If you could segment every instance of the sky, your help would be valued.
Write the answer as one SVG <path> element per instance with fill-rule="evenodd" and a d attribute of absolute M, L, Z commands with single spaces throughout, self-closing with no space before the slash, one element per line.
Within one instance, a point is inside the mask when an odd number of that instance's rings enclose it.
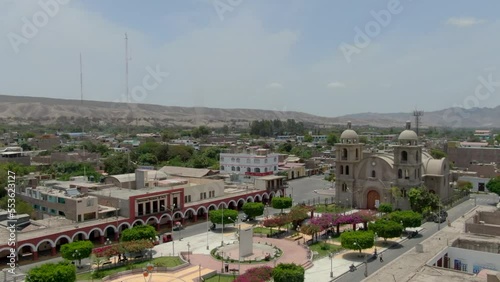
<path fill-rule="evenodd" d="M 415 109 L 431 111 L 452 107 L 494 107 L 500 104 L 500 1 L 432 0 L 384 0 L 362 1 L 306 0 L 151 0 L 147 1 L 115 0 L 0 0 L 0 94 L 9 95 L 80 99 L 80 53 L 82 58 L 84 100 L 141 103 L 173 106 L 266 109 L 280 112 L 295 111 L 330 117 L 366 112 L 409 112 Z M 125 71 L 127 60 L 129 70 L 128 97 Z M 128 38 L 128 58 L 125 54 L 125 32 Z"/>

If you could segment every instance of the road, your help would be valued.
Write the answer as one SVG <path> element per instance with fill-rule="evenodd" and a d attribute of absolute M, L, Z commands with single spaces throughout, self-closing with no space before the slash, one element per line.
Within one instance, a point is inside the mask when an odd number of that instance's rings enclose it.
<path fill-rule="evenodd" d="M 421 226 L 426 229 L 420 234 L 413 238 L 405 241 L 400 245 L 389 249 L 383 253 L 384 262 L 382 264 L 379 260 L 375 260 L 368 263 L 368 275 L 375 272 L 387 263 L 397 258 L 412 248 L 419 243 L 420 243 L 434 234 L 438 231 L 438 224 L 433 222 L 426 222 Z M 470 200 L 460 204 L 448 211 L 448 215 L 451 222 L 455 220 L 473 208 L 475 204 L 475 200 L 472 197 L 477 197 L 476 205 L 496 205 L 498 202 L 498 196 L 495 194 L 484 195 L 484 194 L 472 195 Z M 365 266 L 361 264 L 355 272 L 348 272 L 339 278 L 333 281 L 346 282 L 361 281 L 366 278 L 364 277 Z M 444 228 L 447 224 L 447 222 L 440 223 L 440 228 Z"/>

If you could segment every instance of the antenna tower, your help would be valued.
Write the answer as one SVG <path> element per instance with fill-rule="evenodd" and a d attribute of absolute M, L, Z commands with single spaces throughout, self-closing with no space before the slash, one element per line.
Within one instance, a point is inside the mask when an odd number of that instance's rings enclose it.
<path fill-rule="evenodd" d="M 128 37 L 126 32 L 125 34 L 125 73 L 126 79 L 125 77 L 126 89 L 125 88 L 126 94 L 127 104 L 132 115 L 132 111 L 130 107 L 129 86 L 129 70 L 128 63 L 129 59 L 128 50 Z M 128 189 L 131 190 L 131 184 L 129 171 L 130 167 L 130 161 L 131 163 L 130 156 L 130 149 L 128 149 L 127 152 L 127 175 L 129 175 L 128 180 Z M 127 125 L 127 137 L 131 136 L 130 135 L 130 131 L 129 129 L 130 125 L 128 121 L 128 119 L 126 119 Z"/>
<path fill-rule="evenodd" d="M 82 60 L 82 56 L 80 52 L 80 84 L 81 100 L 81 104 L 83 104 L 83 75 Z"/>
<path fill-rule="evenodd" d="M 421 124 L 421 118 L 424 114 L 424 111 L 415 110 L 413 113 L 413 116 L 415 117 L 416 133 L 418 137 L 419 135 L 419 131 Z"/>

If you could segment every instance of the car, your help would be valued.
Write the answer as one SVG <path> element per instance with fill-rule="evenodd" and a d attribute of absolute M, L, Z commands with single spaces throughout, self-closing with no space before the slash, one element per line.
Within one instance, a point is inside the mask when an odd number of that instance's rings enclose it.
<path fill-rule="evenodd" d="M 255 219 L 245 214 L 241 217 L 241 221 L 245 222 L 254 220 Z"/>
<path fill-rule="evenodd" d="M 445 216 L 439 215 L 441 216 L 435 216 L 434 218 L 434 222 L 437 223 L 441 223 L 445 222 L 447 218 Z"/>

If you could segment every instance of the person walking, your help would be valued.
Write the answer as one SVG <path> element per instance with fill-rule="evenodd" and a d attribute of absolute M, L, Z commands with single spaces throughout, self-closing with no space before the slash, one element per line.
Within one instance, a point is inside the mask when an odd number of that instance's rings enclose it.
<path fill-rule="evenodd" d="M 380 262 L 383 262 L 383 258 L 381 253 L 379 256 L 380 258 Z"/>

